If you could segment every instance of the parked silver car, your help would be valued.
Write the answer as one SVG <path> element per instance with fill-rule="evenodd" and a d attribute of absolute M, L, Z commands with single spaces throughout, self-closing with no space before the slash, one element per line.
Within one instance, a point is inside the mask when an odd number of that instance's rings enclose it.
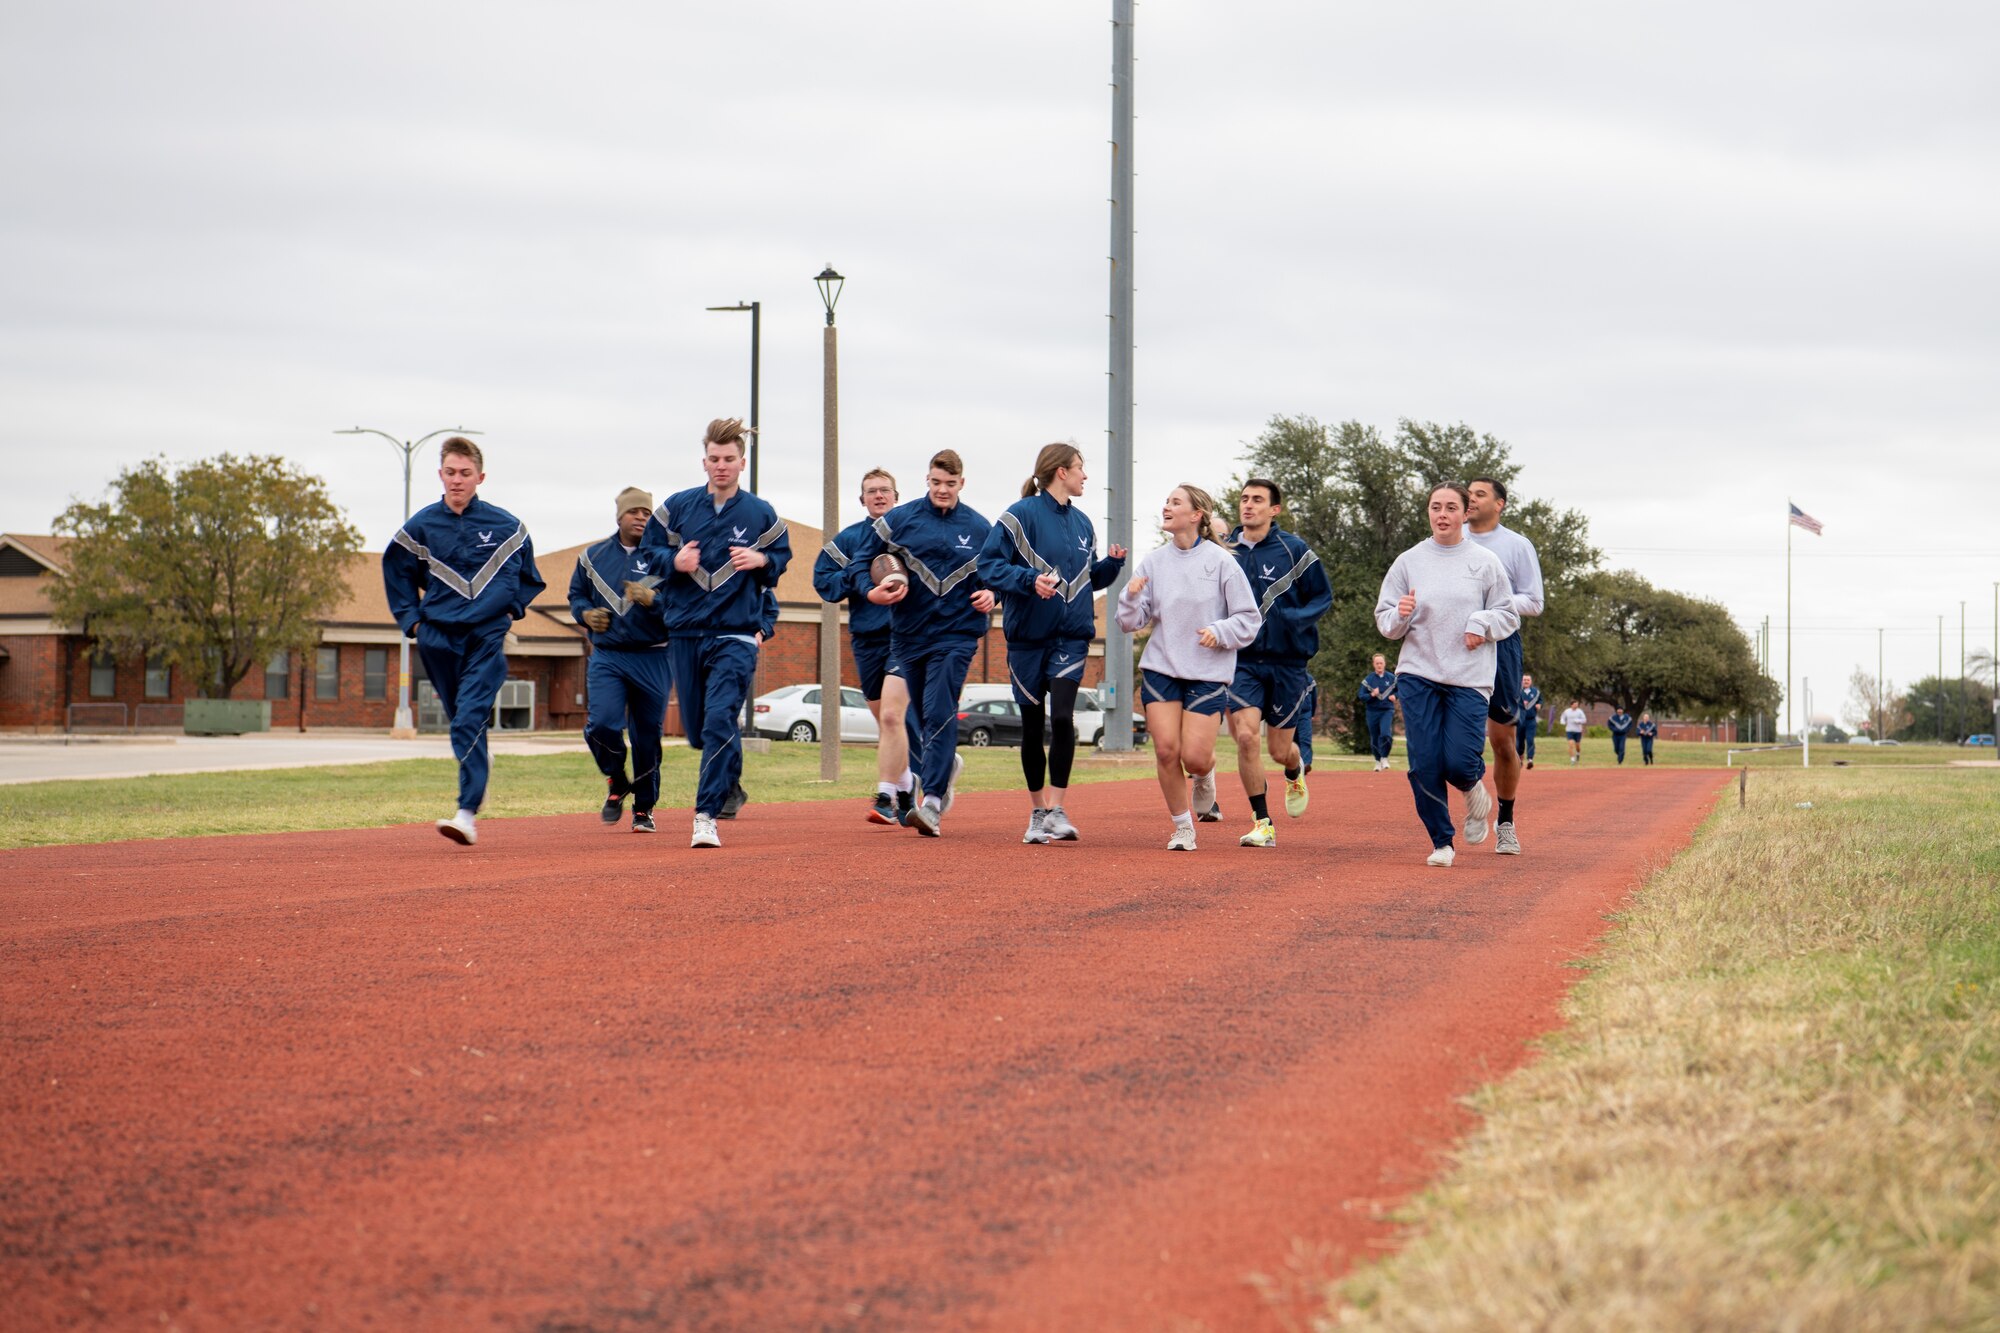
<path fill-rule="evenodd" d="M 753 705 L 753 729 L 757 735 L 808 744 L 818 739 L 822 715 L 822 691 L 818 684 L 797 684 L 782 687 L 757 697 Z M 878 727 L 861 691 L 852 687 L 841 687 L 841 740 L 850 742 L 873 743 L 878 739 Z"/>

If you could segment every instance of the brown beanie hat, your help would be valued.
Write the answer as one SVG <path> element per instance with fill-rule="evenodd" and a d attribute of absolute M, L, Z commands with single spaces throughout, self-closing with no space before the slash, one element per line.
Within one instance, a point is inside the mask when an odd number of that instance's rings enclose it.
<path fill-rule="evenodd" d="M 616 513 L 620 516 L 634 508 L 654 509 L 651 494 L 636 487 L 627 487 L 618 494 Z"/>

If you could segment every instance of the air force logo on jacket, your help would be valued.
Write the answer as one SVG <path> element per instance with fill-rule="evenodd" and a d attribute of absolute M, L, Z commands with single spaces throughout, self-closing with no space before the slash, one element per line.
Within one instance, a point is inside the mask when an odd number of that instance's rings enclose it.
<path fill-rule="evenodd" d="M 475 496 L 462 514 L 455 513 L 441 500 L 418 511 L 398 530 L 382 557 L 385 592 L 392 615 L 405 634 L 413 634 L 419 620 L 440 628 L 482 627 L 524 617 L 529 604 L 546 587 L 534 562 L 532 543 L 524 525 L 510 513 Z"/>
<path fill-rule="evenodd" d="M 873 520 L 871 538 L 853 557 L 862 568 L 856 585 L 864 592 L 873 586 L 866 567 L 874 556 L 886 550 L 895 554 L 907 565 L 911 578 L 907 594 L 891 608 L 893 630 L 898 637 L 924 642 L 948 634 L 983 635 L 989 623 L 987 616 L 972 607 L 971 594 L 986 586 L 980 576 L 978 554 L 993 525 L 964 503 L 940 511 L 926 496 L 906 503 Z"/>
<path fill-rule="evenodd" d="M 763 590 L 775 587 L 791 556 L 788 527 L 764 499 L 740 489 L 718 510 L 706 485 L 674 494 L 661 503 L 647 523 L 640 543 L 643 556 L 663 578 L 666 626 L 673 635 L 754 635 L 762 628 Z M 730 562 L 731 547 L 746 547 L 763 552 L 769 564 L 741 572 Z M 683 545 L 698 544 L 700 564 L 691 574 L 673 566 Z"/>
<path fill-rule="evenodd" d="M 1003 599 L 1003 627 L 1009 645 L 1031 645 L 1058 639 L 1090 639 L 1096 636 L 1092 592 L 1110 586 L 1124 565 L 1123 558 L 1096 558 L 1093 520 L 1074 502 L 1064 504 L 1043 491 L 1011 504 L 988 534 L 980 554 L 979 572 L 987 587 Z M 1041 598 L 1034 587 L 1038 576 L 1054 574 L 1057 584 L 1054 597 Z"/>

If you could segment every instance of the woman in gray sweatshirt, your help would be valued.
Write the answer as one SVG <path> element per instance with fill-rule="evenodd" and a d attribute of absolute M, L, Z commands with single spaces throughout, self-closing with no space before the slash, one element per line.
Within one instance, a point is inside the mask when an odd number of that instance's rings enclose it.
<path fill-rule="evenodd" d="M 1263 621 L 1248 580 L 1230 552 L 1215 541 L 1209 525 L 1216 505 L 1204 490 L 1182 485 L 1171 492 L 1162 510 L 1162 527 L 1171 541 L 1140 559 L 1137 572 L 1119 596 L 1116 614 L 1120 627 L 1129 633 L 1154 626 L 1141 660 L 1142 696 L 1148 732 L 1155 749 L 1157 777 L 1174 826 L 1168 850 L 1196 849 L 1187 775 L 1208 784 L 1207 798 L 1213 801 L 1214 745 L 1236 663 L 1236 652 L 1254 641 Z"/>
<path fill-rule="evenodd" d="M 1487 708 L 1495 673 L 1495 642 L 1519 630 L 1510 581 L 1499 559 L 1466 537 L 1463 528 L 1468 497 L 1464 486 L 1445 482 L 1433 488 L 1426 507 L 1433 536 L 1399 556 L 1383 580 L 1375 618 L 1383 636 L 1403 642 L 1397 664 L 1397 689 L 1404 715 L 1410 780 L 1418 813 L 1434 845 L 1427 864 L 1443 868 L 1452 865 L 1454 828 L 1447 788 L 1466 793 L 1464 832 L 1469 845 L 1487 837 L 1491 798 L 1483 783 Z"/>

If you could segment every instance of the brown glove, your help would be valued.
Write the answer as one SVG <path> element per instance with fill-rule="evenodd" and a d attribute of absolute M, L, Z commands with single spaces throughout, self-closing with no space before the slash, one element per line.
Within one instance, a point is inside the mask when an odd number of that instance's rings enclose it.
<path fill-rule="evenodd" d="M 606 631 L 611 625 L 612 617 L 609 610 L 599 607 L 594 607 L 585 611 L 581 618 L 582 623 L 591 631 L 600 633 Z"/>
<path fill-rule="evenodd" d="M 656 595 L 653 588 L 639 582 L 624 582 L 623 589 L 625 597 L 636 604 L 649 607 L 655 605 Z"/>

